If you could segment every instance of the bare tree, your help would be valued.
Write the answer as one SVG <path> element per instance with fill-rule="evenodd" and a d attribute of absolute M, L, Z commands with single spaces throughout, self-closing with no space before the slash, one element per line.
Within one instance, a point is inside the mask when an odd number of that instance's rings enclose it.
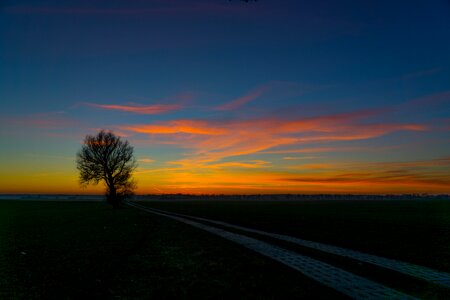
<path fill-rule="evenodd" d="M 102 130 L 95 135 L 86 135 L 84 142 L 80 151 L 78 151 L 76 161 L 79 172 L 80 185 L 85 186 L 92 184 L 96 185 L 103 180 L 106 187 L 106 198 L 108 202 L 112 204 L 114 208 L 120 207 L 122 201 L 133 194 L 133 190 L 137 187 L 132 177 L 132 174 L 137 165 L 136 161 L 133 154 L 134 150 L 128 141 L 122 139 L 110 131 Z"/>

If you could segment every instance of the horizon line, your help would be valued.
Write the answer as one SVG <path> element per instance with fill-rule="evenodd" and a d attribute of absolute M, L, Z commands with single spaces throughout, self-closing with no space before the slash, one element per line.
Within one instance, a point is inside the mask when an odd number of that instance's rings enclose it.
<path fill-rule="evenodd" d="M 450 193 L 347 193 L 344 192 L 340 193 L 264 193 L 246 194 L 242 194 L 234 193 L 236 194 L 206 193 L 161 193 L 156 193 L 136 194 L 130 197 L 155 196 L 193 196 L 197 197 L 206 196 L 325 196 L 385 196 L 442 196 L 446 196 L 450 197 Z M 7 196 L 71 196 L 94 197 L 103 197 L 106 195 L 100 194 L 86 194 L 64 193 L 0 193 L 0 197 Z"/>

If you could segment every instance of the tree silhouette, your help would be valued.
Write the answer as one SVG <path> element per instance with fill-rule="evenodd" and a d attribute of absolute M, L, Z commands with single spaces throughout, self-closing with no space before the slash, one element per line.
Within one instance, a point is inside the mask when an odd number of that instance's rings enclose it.
<path fill-rule="evenodd" d="M 132 178 L 132 173 L 137 165 L 136 161 L 133 154 L 134 150 L 127 140 L 124 141 L 119 137 L 110 131 L 101 130 L 95 135 L 86 135 L 81 150 L 78 151 L 76 159 L 77 167 L 79 173 L 80 185 L 85 186 L 92 184 L 96 185 L 103 180 L 106 187 L 106 200 L 116 208 L 120 207 L 122 201 L 132 195 L 136 185 Z"/>

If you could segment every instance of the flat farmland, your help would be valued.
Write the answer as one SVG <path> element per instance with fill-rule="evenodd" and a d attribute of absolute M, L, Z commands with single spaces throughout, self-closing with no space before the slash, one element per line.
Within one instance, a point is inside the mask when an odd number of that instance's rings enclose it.
<path fill-rule="evenodd" d="M 272 233 L 286 235 L 306 240 L 344 248 L 399 261 L 417 265 L 448 273 L 450 269 L 450 202 L 446 200 L 384 200 L 338 201 L 334 200 L 284 201 L 219 201 L 203 201 L 139 202 L 148 207 L 219 221 Z M 265 241 L 330 264 L 419 298 L 447 299 L 450 295 L 448 287 L 439 286 L 417 278 L 368 263 L 316 250 L 237 229 L 231 230 Z"/>
<path fill-rule="evenodd" d="M 170 201 L 138 202 L 144 205 L 155 208 L 189 215 L 223 221 L 252 228 L 299 237 L 303 239 L 319 242 L 410 262 L 448 272 L 450 271 L 450 201 L 444 200 L 399 200 L 391 201 L 387 200 L 349 201 L 328 200 L 292 201 L 219 201 L 210 200 L 208 201 Z"/>
<path fill-rule="evenodd" d="M 341 294 L 287 267 L 213 235 L 167 218 L 149 214 L 133 208 L 115 210 L 102 202 L 38 201 L 13 201 L 1 200 L 0 208 L 0 299 L 192 299 L 215 298 L 228 299 L 232 298 L 287 299 L 304 298 L 314 294 L 318 299 L 343 298 Z"/>
<path fill-rule="evenodd" d="M 92 297 L 101 299 L 192 298 L 261 298 L 268 299 L 327 298 L 346 298 L 342 294 L 285 265 L 222 238 L 180 222 L 130 207 L 116 211 L 103 202 L 52 201 L 12 201 L 2 200 L 0 207 L 0 299 L 76 299 Z M 423 266 L 446 272 L 450 272 L 450 202 L 437 200 L 429 201 L 243 201 L 218 199 L 205 201 L 139 201 L 135 203 L 152 208 L 215 220 L 359 251 Z M 247 236 L 329 264 L 412 296 L 430 299 L 445 299 L 450 297 L 449 288 L 357 261 L 247 232 L 221 227 L 225 230 Z"/>

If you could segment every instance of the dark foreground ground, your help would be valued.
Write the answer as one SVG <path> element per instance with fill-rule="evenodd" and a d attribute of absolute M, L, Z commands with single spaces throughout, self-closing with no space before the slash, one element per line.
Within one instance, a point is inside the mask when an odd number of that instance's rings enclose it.
<path fill-rule="evenodd" d="M 328 201 L 324 200 L 312 201 L 210 201 L 138 202 L 151 207 L 196 216 L 219 220 L 258 229 L 295 236 L 305 239 L 339 246 L 431 267 L 443 271 L 450 272 L 450 201 L 446 200 L 372 201 Z"/>
<path fill-rule="evenodd" d="M 103 203 L 0 201 L 0 299 L 16 298 L 21 299 L 123 299 L 236 298 L 295 298 L 315 294 L 322 298 L 341 297 L 337 293 L 277 263 L 209 234 L 165 218 L 147 214 L 132 208 L 115 211 Z"/>
<path fill-rule="evenodd" d="M 102 203 L 10 201 L 0 201 L 0 299 L 78 299 L 95 298 L 99 299 L 192 298 L 259 298 L 270 299 L 315 298 L 340 298 L 340 294 L 288 268 L 217 237 L 171 220 L 132 209 L 114 210 Z M 147 206 L 221 220 L 274 232 L 278 232 L 419 264 L 448 272 L 450 271 L 450 202 L 442 201 L 310 202 L 258 202 L 190 201 L 186 202 L 144 202 Z M 381 270 L 315 253 L 309 253 L 307 249 L 294 249 L 324 261 L 333 260 L 334 264 L 416 296 L 427 298 L 445 298 L 449 295 L 446 289 L 400 276 L 393 276 Z"/>

